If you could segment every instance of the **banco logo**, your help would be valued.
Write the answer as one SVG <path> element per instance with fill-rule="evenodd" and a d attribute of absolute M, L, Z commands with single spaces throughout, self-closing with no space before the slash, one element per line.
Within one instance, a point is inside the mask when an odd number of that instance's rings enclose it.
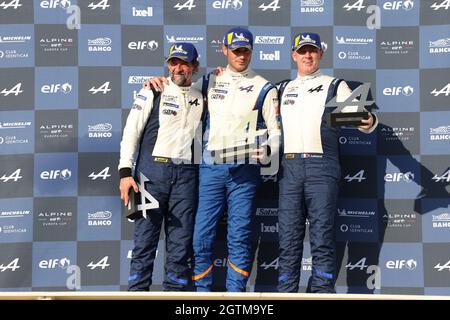
<path fill-rule="evenodd" d="M 111 45 L 112 41 L 110 38 L 106 37 L 101 37 L 93 39 L 88 39 L 88 51 L 91 52 L 99 52 L 97 51 L 108 52 L 112 50 L 112 49 Z"/>
<path fill-rule="evenodd" d="M 450 228 L 450 213 L 441 213 L 443 214 L 436 215 L 432 215 L 432 227 L 435 228 Z"/>
<path fill-rule="evenodd" d="M 450 38 L 448 37 L 446 38 L 444 38 L 433 41 L 429 41 L 429 53 L 450 53 Z"/>
<path fill-rule="evenodd" d="M 98 123 L 100 124 L 92 125 L 88 125 L 88 137 L 91 138 L 111 138 L 112 136 L 111 129 L 112 131 L 112 125 L 109 123 Z"/>
<path fill-rule="evenodd" d="M 324 0 L 301 0 L 300 8 L 302 13 L 312 13 L 310 12 L 317 13 L 324 12 L 324 6 L 323 8 L 324 2 Z"/>
<path fill-rule="evenodd" d="M 441 126 L 434 128 L 430 128 L 430 133 L 429 131 L 430 136 L 430 140 L 435 141 L 446 140 L 450 140 L 450 126 Z"/>
<path fill-rule="evenodd" d="M 91 226 L 109 226 L 113 223 L 111 221 L 112 213 L 113 212 L 109 211 L 104 210 L 106 211 L 98 211 L 94 213 L 88 213 L 88 225 Z"/>

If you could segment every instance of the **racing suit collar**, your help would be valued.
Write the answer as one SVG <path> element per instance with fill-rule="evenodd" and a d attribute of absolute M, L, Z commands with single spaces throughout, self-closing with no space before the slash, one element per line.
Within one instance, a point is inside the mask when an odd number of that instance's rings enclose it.
<path fill-rule="evenodd" d="M 304 81 L 306 81 L 314 79 L 321 75 L 322 75 L 320 68 L 313 73 L 308 75 L 303 76 L 297 75 L 297 80 Z"/>
<path fill-rule="evenodd" d="M 178 90 L 183 93 L 189 92 L 191 87 L 192 87 L 192 85 L 184 87 L 179 86 L 172 81 L 170 77 L 171 76 L 167 77 L 169 84 L 169 85 L 173 85 L 175 87 L 172 87 L 177 89 L 175 90 Z"/>
<path fill-rule="evenodd" d="M 234 79 L 239 79 L 249 77 L 253 72 L 254 71 L 249 68 L 248 68 L 240 72 L 236 72 L 231 70 L 228 65 L 225 71 L 227 73 Z"/>

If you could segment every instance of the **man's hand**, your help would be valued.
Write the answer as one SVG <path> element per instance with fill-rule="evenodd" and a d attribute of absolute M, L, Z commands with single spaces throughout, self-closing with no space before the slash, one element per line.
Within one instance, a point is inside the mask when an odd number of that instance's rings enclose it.
<path fill-rule="evenodd" d="M 260 161 L 261 163 L 265 164 L 267 161 L 267 149 L 263 147 L 259 148 L 253 149 L 254 154 L 251 156 L 251 159 Z"/>
<path fill-rule="evenodd" d="M 212 71 L 211 72 L 210 74 L 217 76 L 219 76 L 223 74 L 226 69 L 225 67 L 219 66 L 217 67 L 216 68 L 216 69 Z"/>
<path fill-rule="evenodd" d="M 143 88 L 145 89 L 149 89 L 150 90 L 152 86 L 156 91 L 161 92 L 164 90 L 164 84 L 168 84 L 168 82 L 167 78 L 161 77 L 154 77 L 148 80 L 143 84 Z"/>
<path fill-rule="evenodd" d="M 362 119 L 361 122 L 364 123 L 358 126 L 356 127 L 363 130 L 369 130 L 373 125 L 374 120 L 372 115 L 369 111 L 369 118 L 367 119 Z"/>
<path fill-rule="evenodd" d="M 132 177 L 125 177 L 120 179 L 120 186 L 119 186 L 121 198 L 124 202 L 124 205 L 127 206 L 129 201 L 129 188 L 133 188 L 135 192 L 139 192 L 138 186 Z"/>

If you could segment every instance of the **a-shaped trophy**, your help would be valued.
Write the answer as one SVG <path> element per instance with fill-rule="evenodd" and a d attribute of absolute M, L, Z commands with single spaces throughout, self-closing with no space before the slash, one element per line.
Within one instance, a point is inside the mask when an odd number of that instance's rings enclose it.
<path fill-rule="evenodd" d="M 140 192 L 136 193 L 133 188 L 130 188 L 129 195 L 129 201 L 126 207 L 125 212 L 125 217 L 130 220 L 134 220 L 137 218 L 142 217 L 147 218 L 148 210 L 159 208 L 159 204 L 158 200 L 153 197 L 145 188 L 145 182 L 150 181 L 147 177 L 140 172 L 139 175 L 139 181 L 137 181 L 139 191 Z"/>
<path fill-rule="evenodd" d="M 254 152 L 254 150 L 264 145 L 263 139 L 266 135 L 267 129 L 257 129 L 258 110 L 253 110 L 245 116 L 234 123 L 230 122 L 226 131 L 215 132 L 215 135 L 210 135 L 208 142 L 208 150 L 213 152 L 214 156 L 214 162 L 218 164 L 221 163 L 235 163 L 240 160 L 249 159 Z"/>
<path fill-rule="evenodd" d="M 336 108 L 334 110 L 326 114 L 327 127 L 344 126 L 358 126 L 362 124 L 362 119 L 369 119 L 369 112 L 365 108 L 365 106 L 370 106 L 375 101 L 367 100 L 371 83 L 364 83 L 354 90 L 350 96 L 345 101 L 341 102 L 336 102 L 337 96 L 333 97 L 324 107 Z"/>

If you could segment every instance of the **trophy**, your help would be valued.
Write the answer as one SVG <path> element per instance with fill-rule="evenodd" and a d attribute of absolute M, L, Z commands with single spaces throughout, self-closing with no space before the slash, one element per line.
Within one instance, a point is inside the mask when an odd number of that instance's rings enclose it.
<path fill-rule="evenodd" d="M 358 126 L 362 124 L 362 119 L 369 119 L 369 112 L 364 108 L 370 105 L 375 101 L 367 100 L 370 87 L 370 83 L 364 83 L 357 88 L 344 102 L 336 102 L 336 96 L 331 99 L 324 107 L 335 107 L 333 111 L 326 114 L 327 127 L 344 126 Z"/>
<path fill-rule="evenodd" d="M 159 204 L 158 200 L 153 197 L 145 188 L 145 182 L 150 181 L 147 177 L 140 172 L 139 176 L 140 176 L 138 184 L 139 191 L 137 194 L 132 187 L 129 191 L 129 200 L 128 204 L 125 208 L 125 217 L 130 220 L 134 220 L 137 218 L 142 217 L 147 218 L 147 210 L 159 208 Z"/>
<path fill-rule="evenodd" d="M 249 158 L 254 149 L 261 145 L 261 138 L 267 131 L 267 129 L 257 129 L 257 124 L 258 110 L 252 110 L 249 114 L 238 123 L 230 123 L 227 131 L 218 133 L 214 136 L 210 135 L 208 143 L 208 150 L 214 154 L 214 163 L 234 163 L 239 160 L 244 160 Z"/>

